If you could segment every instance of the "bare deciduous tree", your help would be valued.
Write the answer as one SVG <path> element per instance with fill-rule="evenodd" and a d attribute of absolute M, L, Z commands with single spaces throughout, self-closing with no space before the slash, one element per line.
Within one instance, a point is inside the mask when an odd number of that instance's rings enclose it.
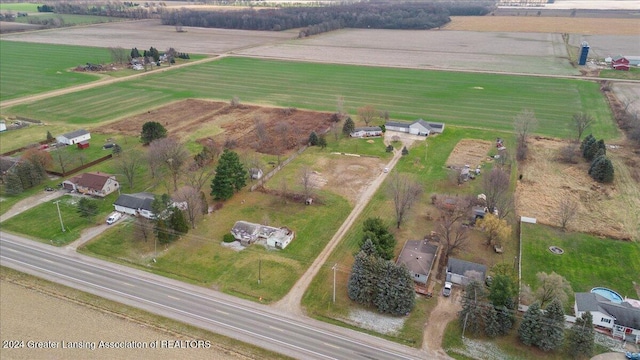
<path fill-rule="evenodd" d="M 310 168 L 305 166 L 301 169 L 300 176 L 300 185 L 302 186 L 304 195 L 305 195 L 305 200 L 311 197 L 315 188 L 315 184 L 313 180 L 313 172 Z"/>
<path fill-rule="evenodd" d="M 448 258 L 455 250 L 464 248 L 468 240 L 469 231 L 467 226 L 463 224 L 464 220 L 469 217 L 469 213 L 472 205 L 471 199 L 467 198 L 455 198 L 455 202 L 451 203 L 447 203 L 445 198 L 441 202 L 439 198 L 435 204 L 439 209 L 440 213 L 437 223 L 437 230 L 445 254 L 444 258 Z"/>
<path fill-rule="evenodd" d="M 210 182 L 211 177 L 215 174 L 215 168 L 208 166 L 197 167 L 191 166 L 188 173 L 187 182 L 191 187 L 195 188 L 198 192 L 202 191 L 203 187 Z"/>
<path fill-rule="evenodd" d="M 64 148 L 57 149 L 54 153 L 53 157 L 58 165 L 60 165 L 63 174 L 67 173 L 66 172 L 66 167 L 72 163 L 73 162 L 73 158 L 70 153 L 65 150 Z"/>
<path fill-rule="evenodd" d="M 588 114 L 584 113 L 577 113 L 573 115 L 573 127 L 575 128 L 577 135 L 577 141 L 579 142 L 586 129 L 595 121 L 592 116 Z"/>
<path fill-rule="evenodd" d="M 526 109 L 521 112 L 517 114 L 514 120 L 514 125 L 516 134 L 517 146 L 517 160 L 520 161 L 525 160 L 527 156 L 527 141 L 529 136 L 535 131 L 538 122 L 534 112 L 531 110 Z"/>
<path fill-rule="evenodd" d="M 560 222 L 560 225 L 563 231 L 565 231 L 567 226 L 576 216 L 579 208 L 579 204 L 576 200 L 565 197 L 561 199 L 558 210 L 558 218 Z"/>
<path fill-rule="evenodd" d="M 278 141 L 273 141 L 273 148 L 278 158 L 278 165 L 281 161 L 281 157 L 286 151 L 289 147 L 290 143 L 290 134 L 291 128 L 289 124 L 285 122 L 280 122 L 276 125 L 275 129 L 278 136 Z"/>
<path fill-rule="evenodd" d="M 572 143 L 565 146 L 563 146 L 559 151 L 559 160 L 565 163 L 568 163 L 573 164 L 577 163 L 578 155 L 578 151 L 579 147 L 576 144 Z"/>
<path fill-rule="evenodd" d="M 109 47 L 108 50 L 111 56 L 111 58 L 113 62 L 118 64 L 122 64 L 128 61 L 129 53 L 130 52 L 121 47 Z"/>
<path fill-rule="evenodd" d="M 396 171 L 393 172 L 389 188 L 390 193 L 393 198 L 396 218 L 396 224 L 398 229 L 400 228 L 401 224 L 412 204 L 416 202 L 422 193 L 423 189 L 421 185 L 407 176 L 405 175 L 401 175 Z"/>
<path fill-rule="evenodd" d="M 365 106 L 358 108 L 357 113 L 358 111 L 358 116 L 362 122 L 363 120 L 368 127 L 370 123 L 376 117 L 377 113 L 376 109 L 371 105 L 365 105 Z"/>
<path fill-rule="evenodd" d="M 498 209 L 499 218 L 504 218 L 511 211 L 512 205 L 512 197 L 510 191 L 509 192 L 510 180 L 509 175 L 503 170 L 495 166 L 489 173 L 484 176 L 482 185 L 483 191 L 486 196 L 486 206 L 492 211 L 494 209 Z"/>
<path fill-rule="evenodd" d="M 343 119 L 345 115 L 344 106 L 344 98 L 343 96 L 339 96 L 337 97 L 336 112 L 340 118 L 341 119 Z"/>
<path fill-rule="evenodd" d="M 570 283 L 562 276 L 553 272 L 549 274 L 542 272 L 538 272 L 536 275 L 539 286 L 535 292 L 535 299 L 541 302 L 541 307 L 557 298 L 561 303 L 565 304 L 573 292 Z"/>
<path fill-rule="evenodd" d="M 172 176 L 174 191 L 177 191 L 177 182 L 180 175 L 189 158 L 189 154 L 180 142 L 173 138 L 163 138 L 152 141 L 149 147 L 149 153 L 157 159 L 154 160 L 166 168 Z"/>
<path fill-rule="evenodd" d="M 185 202 L 187 206 L 185 212 L 187 216 L 192 228 L 195 229 L 197 220 L 203 213 L 203 205 L 201 197 L 200 191 L 193 187 L 189 186 L 181 187 L 175 194 L 175 199 L 179 202 Z"/>
<path fill-rule="evenodd" d="M 153 225 L 151 221 L 141 216 L 135 217 L 134 228 L 134 237 L 139 239 L 143 239 L 145 243 L 149 238 L 149 237 L 153 235 Z"/>
<path fill-rule="evenodd" d="M 134 185 L 134 180 L 135 174 L 142 165 L 143 159 L 139 152 L 135 151 L 129 151 L 121 155 L 116 161 L 116 168 L 124 175 L 128 182 L 130 190 Z"/>

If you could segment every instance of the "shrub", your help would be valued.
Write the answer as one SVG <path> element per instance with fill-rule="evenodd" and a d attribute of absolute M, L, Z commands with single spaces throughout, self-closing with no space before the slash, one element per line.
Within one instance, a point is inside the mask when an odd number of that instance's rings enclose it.
<path fill-rule="evenodd" d="M 232 234 L 228 233 L 223 236 L 223 242 L 228 243 L 234 242 L 236 240 L 234 236 Z"/>

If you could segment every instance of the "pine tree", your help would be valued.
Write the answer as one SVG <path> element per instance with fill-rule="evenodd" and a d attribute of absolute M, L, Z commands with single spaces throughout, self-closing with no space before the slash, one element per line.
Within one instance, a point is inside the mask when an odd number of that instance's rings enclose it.
<path fill-rule="evenodd" d="M 609 183 L 613 181 L 614 177 L 614 169 L 612 164 L 610 160 L 605 156 L 598 156 L 592 163 L 590 167 L 588 172 L 591 177 L 595 180 L 602 183 Z"/>
<path fill-rule="evenodd" d="M 112 154 L 116 156 L 118 156 L 122 153 L 122 149 L 120 145 L 116 144 L 115 143 L 112 150 Z"/>
<path fill-rule="evenodd" d="M 506 275 L 499 274 L 494 276 L 491 283 L 490 292 L 488 296 L 488 300 L 496 307 L 506 306 L 513 301 L 513 297 L 517 294 L 517 284 L 515 284 L 510 276 Z"/>
<path fill-rule="evenodd" d="M 459 320 L 462 327 L 467 331 L 473 333 L 477 333 L 482 329 L 483 321 L 483 312 L 482 303 L 484 302 L 485 294 L 483 285 L 476 281 L 472 281 L 466 286 L 462 301 L 462 309 L 459 313 Z"/>
<path fill-rule="evenodd" d="M 321 135 L 318 140 L 318 146 L 322 147 L 321 148 L 321 149 L 325 149 L 327 146 L 327 141 L 324 135 Z"/>
<path fill-rule="evenodd" d="M 403 147 L 402 151 L 402 155 L 404 156 L 409 154 L 409 152 L 406 146 L 404 147 Z"/>
<path fill-rule="evenodd" d="M 351 118 L 349 116 L 345 121 L 342 131 L 344 135 L 348 136 L 353 132 L 355 128 L 355 124 Z"/>
<path fill-rule="evenodd" d="M 217 200 L 226 200 L 232 197 L 234 192 L 239 190 L 246 185 L 247 177 L 247 173 L 239 159 L 238 154 L 226 148 L 221 156 L 216 170 L 216 174 L 211 185 L 211 195 Z"/>
<path fill-rule="evenodd" d="M 131 51 L 130 55 L 132 59 L 135 59 L 140 57 L 140 54 L 137 48 L 133 48 Z"/>
<path fill-rule="evenodd" d="M 169 218 L 169 226 L 173 233 L 177 235 L 182 234 L 186 234 L 189 230 L 189 226 L 185 216 L 184 215 L 183 211 L 177 208 L 173 208 L 171 215 Z"/>
<path fill-rule="evenodd" d="M 515 322 L 515 316 L 514 311 L 509 308 L 505 306 L 496 308 L 497 320 L 499 324 L 499 335 L 504 335 L 508 334 L 511 329 L 512 329 Z"/>
<path fill-rule="evenodd" d="M 412 277 L 406 267 L 401 265 L 397 265 L 390 261 L 381 261 L 378 269 L 380 273 L 376 275 L 379 280 L 377 283 L 377 292 L 374 303 L 380 313 L 388 313 L 394 315 L 403 315 L 409 313 L 413 308 L 415 304 L 415 291 Z"/>
<path fill-rule="evenodd" d="M 493 338 L 501 334 L 502 334 L 501 325 L 498 318 L 498 314 L 496 310 L 493 306 L 489 306 L 483 313 L 484 331 L 488 337 Z"/>
<path fill-rule="evenodd" d="M 548 351 L 556 349 L 561 346 L 564 340 L 564 325 L 565 319 L 562 304 L 559 300 L 554 299 L 547 307 L 542 317 L 542 329 L 541 336 L 537 345 L 541 349 L 544 351 Z"/>
<path fill-rule="evenodd" d="M 319 143 L 319 139 L 317 133 L 314 131 L 312 131 L 309 137 L 308 142 L 311 146 L 317 146 Z"/>
<path fill-rule="evenodd" d="M 569 331 L 567 336 L 568 340 L 568 352 L 573 358 L 584 357 L 589 358 L 592 356 L 594 345 L 594 330 L 592 322 L 592 316 L 590 312 L 584 312 L 581 317 L 577 318 L 576 321 Z"/>
<path fill-rule="evenodd" d="M 361 245 L 367 240 L 371 240 L 376 250 L 376 255 L 386 260 L 391 260 L 394 255 L 394 251 L 396 243 L 395 237 L 389 231 L 380 218 L 369 218 L 364 221 L 363 228 L 363 236 L 361 240 Z"/>
<path fill-rule="evenodd" d="M 589 146 L 587 145 L 596 140 L 592 134 L 588 134 L 583 140 L 580 147 L 580 150 L 584 152 L 584 149 L 588 147 Z"/>
<path fill-rule="evenodd" d="M 377 290 L 377 280 L 374 275 L 375 275 L 376 257 L 371 255 L 367 255 L 364 251 L 360 251 L 355 257 L 348 283 L 348 296 L 354 301 L 361 304 L 368 305 L 372 303 Z"/>
<path fill-rule="evenodd" d="M 47 131 L 46 135 L 46 139 L 48 143 L 50 143 L 54 141 L 56 139 L 53 136 L 50 131 Z"/>
<path fill-rule="evenodd" d="M 524 344 L 529 346 L 538 344 L 540 340 L 540 336 L 542 328 L 542 316 L 539 303 L 535 301 L 528 309 L 525 313 L 522 321 L 518 330 L 519 338 Z"/>
<path fill-rule="evenodd" d="M 17 195 L 23 192 L 24 190 L 22 183 L 18 175 L 13 172 L 10 173 L 6 175 L 5 184 L 5 191 L 10 195 Z"/>
<path fill-rule="evenodd" d="M 167 132 L 165 128 L 159 123 L 154 121 L 150 121 L 143 124 L 141 135 L 141 141 L 146 145 L 157 139 L 164 138 L 167 136 Z"/>
<path fill-rule="evenodd" d="M 77 211 L 80 217 L 85 218 L 90 221 L 97 215 L 98 211 L 98 204 L 93 200 L 91 200 L 83 196 L 78 202 L 77 207 Z"/>
<path fill-rule="evenodd" d="M 389 153 L 393 152 L 394 148 L 390 143 L 386 148 L 386 152 Z"/>

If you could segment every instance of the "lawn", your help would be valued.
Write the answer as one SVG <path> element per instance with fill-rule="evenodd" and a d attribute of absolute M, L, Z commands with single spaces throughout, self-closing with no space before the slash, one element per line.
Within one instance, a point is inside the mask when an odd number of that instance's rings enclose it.
<path fill-rule="evenodd" d="M 581 80 L 420 70 L 292 62 L 228 57 L 221 60 L 161 73 L 151 74 L 143 78 L 79 92 L 10 108 L 7 113 L 55 122 L 66 122 L 78 124 L 93 124 L 130 114 L 138 113 L 171 101 L 188 98 L 207 98 L 227 101 L 237 95 L 243 102 L 326 111 L 335 111 L 338 96 L 343 96 L 346 110 L 354 115 L 358 107 L 370 104 L 381 110 L 388 111 L 393 119 L 412 120 L 419 118 L 444 122 L 449 126 L 455 125 L 512 132 L 514 116 L 524 109 L 533 109 L 539 121 L 538 134 L 568 138 L 574 134 L 569 126 L 573 114 L 581 111 L 590 113 L 596 120 L 590 129 L 606 139 L 618 137 L 618 133 L 605 100 L 599 91 L 599 83 Z"/>
<path fill-rule="evenodd" d="M 70 69 L 88 62 L 95 63 L 109 62 L 111 58 L 106 48 L 100 48 L 16 42 L 0 40 L 0 61 L 2 65 L 0 69 L 0 99 L 6 100 L 48 91 L 90 82 L 99 79 L 97 75 L 73 72 Z"/>
<path fill-rule="evenodd" d="M 82 231 L 92 226 L 103 223 L 109 213 L 113 211 L 113 203 L 117 198 L 118 194 L 114 193 L 102 199 L 91 199 L 99 206 L 99 212 L 94 218 L 90 220 L 80 217 L 77 211 L 78 196 L 65 195 L 57 200 L 46 202 L 17 215 L 2 223 L 3 230 L 23 234 L 35 238 L 40 241 L 58 246 L 63 246 L 79 238 Z M 57 206 L 55 202 L 59 200 L 58 204 L 65 231 L 62 231 L 62 227 L 58 215 Z"/>
<path fill-rule="evenodd" d="M 640 80 L 640 68 L 631 66 L 629 71 L 625 71 L 615 70 L 611 69 L 601 70 L 599 76 L 602 78 L 611 78 L 629 80 Z"/>
<path fill-rule="evenodd" d="M 461 187 L 451 185 L 445 163 L 451 151 L 460 140 L 470 138 L 489 140 L 495 140 L 495 132 L 483 131 L 465 128 L 448 127 L 443 134 L 429 138 L 424 142 L 416 142 L 409 150 L 409 154 L 401 158 L 394 171 L 410 175 L 423 184 L 424 193 L 421 199 L 413 206 L 401 229 L 395 229 L 394 222 L 393 204 L 387 194 L 387 181 L 383 184 L 343 239 L 330 256 L 326 263 L 312 282 L 303 299 L 302 303 L 310 315 L 322 319 L 332 318 L 342 321 L 347 318 L 350 310 L 357 306 L 347 297 L 347 283 L 353 261 L 353 254 L 357 252 L 362 234 L 362 222 L 369 217 L 382 217 L 397 239 L 396 254 L 400 252 L 406 240 L 421 239 L 435 228 L 433 221 L 427 219 L 426 214 L 436 215 L 430 204 L 430 195 L 434 193 L 476 193 L 481 181 L 470 182 Z M 413 311 L 409 317 L 401 333 L 394 340 L 414 346 L 420 346 L 422 342 L 423 326 L 428 314 L 423 311 Z M 472 251 L 460 253 L 458 257 L 477 262 L 476 257 L 481 257 L 482 261 L 491 265 L 502 261 L 502 257 L 486 249 L 480 242 L 479 234 L 474 233 L 473 237 Z M 332 280 L 332 264 L 337 264 L 337 282 L 336 304 L 332 304 L 333 285 Z M 511 259 L 516 254 L 517 246 L 514 242 L 505 245 L 505 258 Z"/>
<path fill-rule="evenodd" d="M 640 271 L 640 243 L 606 239 L 602 239 L 591 235 L 579 233 L 564 233 L 554 228 L 538 224 L 522 224 L 522 281 L 535 289 L 537 284 L 536 272 L 555 272 L 565 277 L 571 284 L 574 292 L 588 292 L 594 287 L 600 286 L 609 288 L 624 296 L 635 298 L 639 297 L 633 286 L 633 281 L 637 282 Z M 561 255 L 554 255 L 547 248 L 553 245 L 562 248 L 565 252 Z"/>
<path fill-rule="evenodd" d="M 37 12 L 37 7 L 41 5 L 34 3 L 0 3 L 0 11 L 5 12 L 9 11 L 16 12 Z"/>

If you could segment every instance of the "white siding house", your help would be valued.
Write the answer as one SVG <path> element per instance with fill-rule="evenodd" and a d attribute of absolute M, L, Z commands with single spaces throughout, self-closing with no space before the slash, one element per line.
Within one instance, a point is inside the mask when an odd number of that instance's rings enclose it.
<path fill-rule="evenodd" d="M 114 205 L 116 211 L 136 216 L 140 215 L 148 219 L 153 219 L 154 215 L 152 211 L 152 204 L 154 200 L 154 195 L 150 193 L 146 193 L 127 194 L 123 194 L 119 196 Z"/>
<path fill-rule="evenodd" d="M 358 138 L 382 136 L 383 134 L 382 130 L 380 127 L 376 126 L 374 127 L 367 127 L 355 128 L 353 132 L 350 133 L 350 137 Z"/>
<path fill-rule="evenodd" d="M 400 122 L 389 121 L 385 124 L 386 130 L 393 131 L 408 133 L 415 135 L 426 136 L 431 134 L 442 133 L 445 127 L 444 123 L 430 122 L 426 121 L 422 119 L 418 119 L 412 123 Z"/>
<path fill-rule="evenodd" d="M 81 129 L 72 132 L 60 135 L 56 137 L 57 142 L 68 145 L 73 145 L 84 141 L 88 141 L 91 137 L 89 132 L 83 129 Z"/>

